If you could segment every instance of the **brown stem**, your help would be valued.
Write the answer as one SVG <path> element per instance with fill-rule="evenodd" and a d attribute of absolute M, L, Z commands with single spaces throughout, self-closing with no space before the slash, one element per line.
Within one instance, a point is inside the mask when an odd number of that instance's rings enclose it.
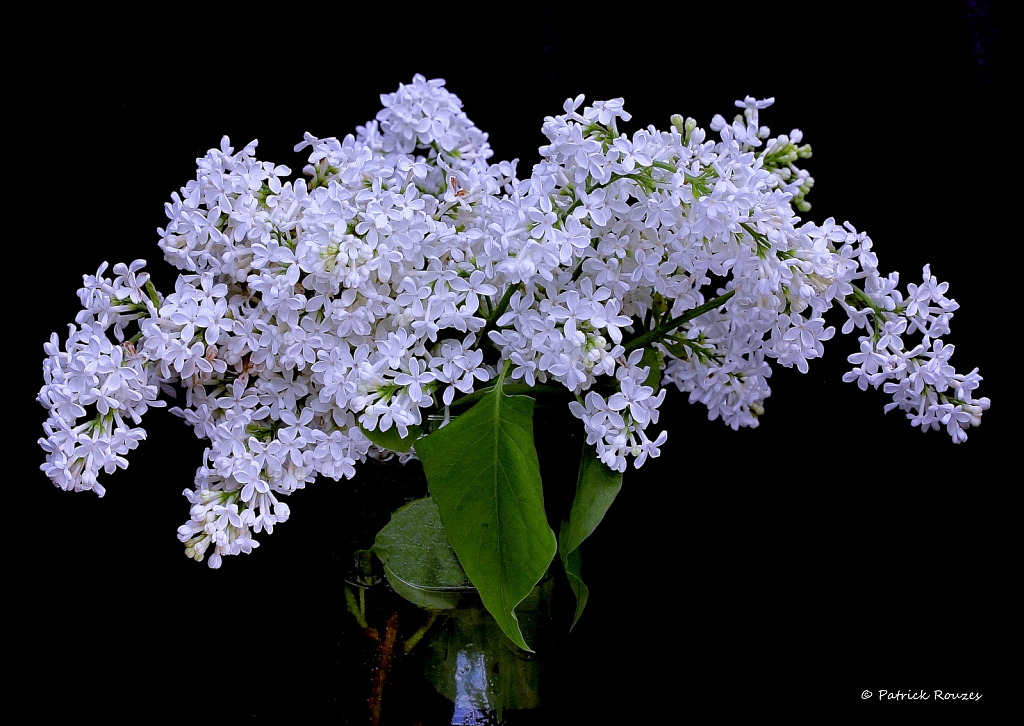
<path fill-rule="evenodd" d="M 378 726 L 380 721 L 382 705 L 382 693 L 385 681 L 392 662 L 397 635 L 398 613 L 393 611 L 387 621 L 383 640 L 380 646 L 378 666 L 375 673 L 371 694 L 369 699 L 370 719 L 371 726 Z"/>

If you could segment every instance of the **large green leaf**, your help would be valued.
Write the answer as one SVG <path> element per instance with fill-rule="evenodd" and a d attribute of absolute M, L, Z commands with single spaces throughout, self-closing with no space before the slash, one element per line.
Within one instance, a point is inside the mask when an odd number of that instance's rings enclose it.
<path fill-rule="evenodd" d="M 372 551 L 382 560 L 388 581 L 398 594 L 423 608 L 435 610 L 454 608 L 462 595 L 474 590 L 445 535 L 436 504 L 428 497 L 410 503 L 398 510 L 376 536 Z"/>
<path fill-rule="evenodd" d="M 495 385 L 478 402 L 448 424 L 416 442 L 415 451 L 423 465 L 432 498 L 437 505 L 448 538 L 471 582 L 476 588 L 486 609 L 492 614 L 504 633 L 519 647 L 530 651 L 520 630 L 514 610 L 542 578 L 555 555 L 557 544 L 545 514 L 541 478 L 533 431 L 534 400 L 526 396 L 506 396 L 502 389 L 504 371 Z"/>
<path fill-rule="evenodd" d="M 581 577 L 581 556 L 578 547 L 599 525 L 621 488 L 622 474 L 609 468 L 597 456 L 595 447 L 586 444 L 583 451 L 576 491 L 568 520 L 564 521 L 560 529 L 558 547 L 565 571 L 577 599 L 577 604 L 572 625 L 577 623 L 585 607 L 590 592 Z"/>

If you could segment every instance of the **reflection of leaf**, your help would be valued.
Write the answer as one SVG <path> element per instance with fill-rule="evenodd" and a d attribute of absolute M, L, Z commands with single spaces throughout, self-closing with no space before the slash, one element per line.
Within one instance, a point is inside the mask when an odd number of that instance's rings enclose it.
<path fill-rule="evenodd" d="M 401 596 L 422 607 L 429 609 L 454 608 L 461 594 L 474 590 L 447 539 L 435 504 L 429 497 L 412 502 L 395 513 L 389 522 L 376 536 L 373 550 L 384 564 L 386 576 L 393 589 Z"/>
<path fill-rule="evenodd" d="M 529 650 L 518 625 L 514 610 L 544 575 L 556 552 L 556 541 L 545 514 L 539 464 L 533 436 L 533 399 L 525 396 L 506 396 L 502 390 L 503 373 L 494 387 L 455 420 L 416 442 L 415 451 L 422 463 L 432 498 L 438 506 L 447 537 L 486 607 L 506 635 L 521 648 Z"/>
<path fill-rule="evenodd" d="M 369 430 L 360 426 L 360 430 L 372 442 L 385 449 L 399 453 L 406 453 L 423 433 L 423 427 L 411 424 L 408 428 L 408 435 L 403 438 L 395 425 L 386 431 Z"/>
<path fill-rule="evenodd" d="M 479 723 L 486 712 L 507 709 L 529 709 L 541 705 L 538 690 L 541 664 L 537 657 L 518 648 L 504 635 L 493 617 L 480 607 L 464 607 L 448 612 L 436 624 L 430 636 L 425 676 L 436 690 L 453 702 L 456 710 L 451 723 Z M 551 591 L 555 580 L 549 579 L 539 585 L 516 609 L 523 634 L 534 640 L 539 629 L 549 616 Z"/>
<path fill-rule="evenodd" d="M 581 556 L 578 547 L 599 525 L 621 488 L 622 474 L 609 468 L 598 458 L 594 446 L 586 445 L 583 452 L 576 491 L 568 520 L 560 527 L 558 547 L 565 571 L 577 599 L 577 605 L 572 625 L 577 623 L 582 613 L 589 595 L 589 590 L 581 578 Z"/>

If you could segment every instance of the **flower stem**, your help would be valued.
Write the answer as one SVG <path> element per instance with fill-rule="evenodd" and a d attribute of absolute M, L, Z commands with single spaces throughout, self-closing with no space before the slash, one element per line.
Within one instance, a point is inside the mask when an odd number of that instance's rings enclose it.
<path fill-rule="evenodd" d="M 510 303 L 512 295 L 523 287 L 521 282 L 509 286 L 495 308 L 485 328 L 485 332 L 489 329 L 495 329 L 497 320 L 504 314 Z"/>
<path fill-rule="evenodd" d="M 511 298 L 516 291 L 522 288 L 521 282 L 509 286 L 502 297 L 494 308 L 483 329 L 480 333 L 479 344 L 483 347 L 494 347 L 488 335 L 490 331 L 497 329 L 497 321 L 505 312 L 510 304 Z"/>
<path fill-rule="evenodd" d="M 405 654 L 410 653 L 417 643 L 423 638 L 433 625 L 438 616 L 438 611 L 430 611 L 427 622 L 413 634 L 407 638 L 403 646 L 403 650 Z"/>
<path fill-rule="evenodd" d="M 346 604 L 349 611 L 354 617 L 361 628 L 368 631 L 370 628 L 365 618 L 364 609 L 360 608 L 355 595 L 351 588 L 346 586 L 345 591 Z"/>
<path fill-rule="evenodd" d="M 671 319 L 655 328 L 644 333 L 625 344 L 624 349 L 628 352 L 637 348 L 645 347 L 652 343 L 660 340 L 681 325 L 703 314 L 719 307 L 728 301 L 735 293 L 734 289 L 700 306 L 681 315 Z"/>
<path fill-rule="evenodd" d="M 386 623 L 385 635 L 380 647 L 379 660 L 374 676 L 373 684 L 369 700 L 370 722 L 373 726 L 377 726 L 380 722 L 382 707 L 382 694 L 387 675 L 392 662 L 397 634 L 398 613 L 393 611 Z"/>

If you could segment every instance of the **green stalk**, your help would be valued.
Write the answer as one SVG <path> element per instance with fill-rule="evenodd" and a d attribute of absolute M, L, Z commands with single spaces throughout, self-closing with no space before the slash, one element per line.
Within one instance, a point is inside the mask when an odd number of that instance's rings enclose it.
<path fill-rule="evenodd" d="M 408 654 L 422 638 L 423 638 L 433 625 L 438 616 L 438 611 L 430 611 L 427 622 L 413 634 L 407 638 L 403 646 L 404 653 Z"/>
<path fill-rule="evenodd" d="M 509 306 L 512 295 L 523 287 L 521 282 L 509 286 L 489 317 L 485 326 L 480 334 L 479 341 L 479 345 L 489 347 L 493 345 L 490 340 L 488 334 L 491 331 L 497 329 L 497 321 L 505 312 Z"/>
<path fill-rule="evenodd" d="M 647 332 L 630 341 L 624 345 L 625 352 L 644 347 L 663 338 L 679 326 L 703 314 L 719 307 L 728 301 L 735 293 L 734 289 L 698 307 L 672 319 L 654 329 Z"/>
<path fill-rule="evenodd" d="M 368 630 L 369 626 L 365 618 L 364 609 L 360 607 L 355 595 L 351 588 L 346 586 L 345 589 L 345 596 L 347 608 L 356 620 L 358 625 L 364 630 Z"/>
<path fill-rule="evenodd" d="M 502 316 L 509 306 L 512 295 L 523 287 L 521 282 L 509 286 L 495 308 L 485 328 L 485 332 L 489 328 L 494 329 L 497 320 Z"/>

